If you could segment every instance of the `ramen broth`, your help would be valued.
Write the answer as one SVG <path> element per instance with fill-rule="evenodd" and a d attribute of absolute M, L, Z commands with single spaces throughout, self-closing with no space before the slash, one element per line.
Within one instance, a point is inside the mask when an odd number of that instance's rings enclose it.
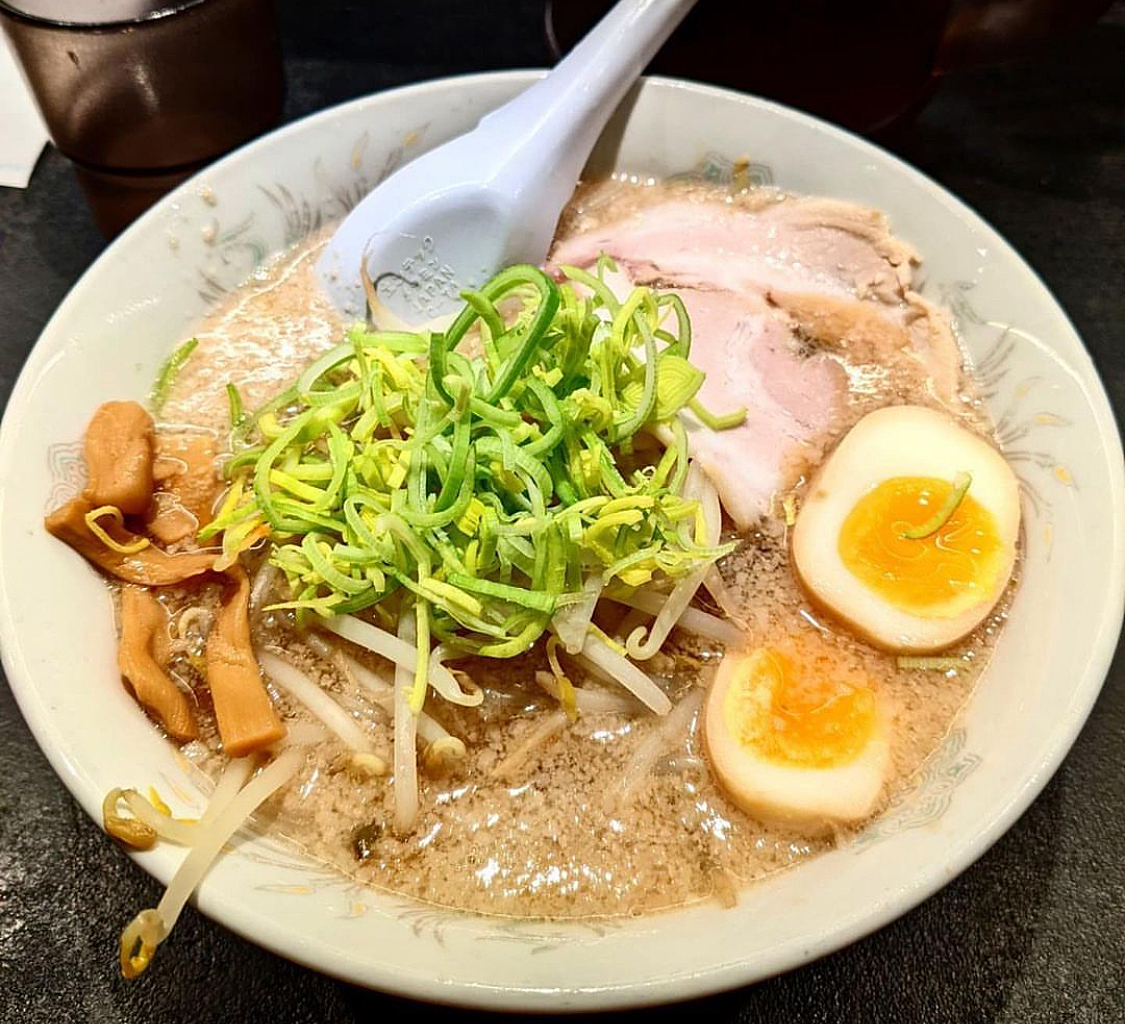
<path fill-rule="evenodd" d="M 800 862 L 848 838 L 842 831 L 814 838 L 763 824 L 740 811 L 716 784 L 706 762 L 699 730 L 701 699 L 723 651 L 676 630 L 661 652 L 643 665 L 673 700 L 673 712 L 661 719 L 630 699 L 630 710 L 581 714 L 573 723 L 534 678 L 547 664 L 540 650 L 511 661 L 464 660 L 457 665 L 485 690 L 481 706 L 463 709 L 431 697 L 425 711 L 466 743 L 466 759 L 449 775 L 435 776 L 419 766 L 421 813 L 407 836 L 393 832 L 393 779 L 358 772 L 341 744 L 328 737 L 319 743 L 296 779 L 258 817 L 268 833 L 286 837 L 365 884 L 448 907 L 505 915 L 573 918 L 643 913 L 712 897 L 730 903 L 745 883 Z M 719 569 L 754 645 L 820 635 L 844 670 L 864 673 L 887 712 L 893 756 L 882 803 L 892 800 L 943 741 L 977 678 L 1005 613 L 1005 601 L 948 655 L 968 655 L 962 668 L 944 671 L 899 669 L 894 655 L 872 649 L 812 606 L 790 569 L 786 494 L 800 500 L 809 475 L 824 451 L 869 409 L 892 403 L 933 403 L 924 376 L 852 366 L 846 412 L 787 462 L 784 488 Z M 233 380 L 251 407 L 265 400 L 340 336 L 342 326 L 317 289 L 311 268 L 322 239 L 314 239 L 264 270 L 216 309 L 195 331 L 200 345 L 176 382 L 163 409 L 163 421 L 206 427 L 224 439 L 228 416 L 224 386 Z M 286 612 L 266 612 L 255 619 L 255 643 L 278 646 L 363 725 L 388 763 L 391 759 L 393 724 L 342 662 L 294 630 Z M 610 182 L 579 192 L 561 224 L 564 236 L 684 197 L 701 205 L 786 202 L 775 193 L 728 196 L 698 185 Z M 213 776 L 224 762 L 203 681 L 191 664 L 204 640 L 191 634 L 171 668 L 194 686 L 202 736 L 182 748 L 189 759 Z M 218 586 L 167 593 L 169 607 L 217 604 Z M 610 635 L 636 624 L 626 608 L 604 602 L 597 622 Z M 979 430 L 985 425 L 969 381 L 959 380 L 961 415 Z M 301 706 L 271 686 L 277 708 L 287 720 L 314 722 Z M 390 665 L 351 647 L 347 653 L 392 680 Z M 629 697 L 613 685 L 575 676 L 575 681 Z"/>

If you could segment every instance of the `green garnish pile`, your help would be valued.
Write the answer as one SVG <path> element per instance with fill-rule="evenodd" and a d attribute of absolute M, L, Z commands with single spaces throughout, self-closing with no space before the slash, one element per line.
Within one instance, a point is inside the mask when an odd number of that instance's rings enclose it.
<path fill-rule="evenodd" d="M 604 260 L 594 274 L 567 267 L 568 282 L 558 284 L 530 265 L 508 268 L 475 293 L 464 293 L 465 306 L 445 333 L 350 330 L 347 342 L 318 358 L 287 391 L 253 416 L 245 416 L 236 389 L 230 388 L 234 452 L 225 469 L 231 484 L 217 518 L 199 534 L 203 541 L 223 533 L 224 557 L 231 561 L 264 536 L 271 542 L 269 559 L 287 576 L 293 599 L 277 606 L 325 616 L 360 611 L 408 590 L 417 609 L 419 652 L 436 640 L 452 648 L 495 658 L 523 653 L 547 628 L 556 609 L 582 600 L 588 578 L 630 587 L 681 578 L 728 552 L 733 545 L 708 545 L 699 503 L 681 496 L 689 457 L 680 412 L 687 406 L 710 427 L 735 426 L 744 414 L 713 417 L 694 399 L 705 375 L 690 362 L 690 323 L 679 297 L 639 287 L 620 301 L 602 279 L 612 264 Z"/>

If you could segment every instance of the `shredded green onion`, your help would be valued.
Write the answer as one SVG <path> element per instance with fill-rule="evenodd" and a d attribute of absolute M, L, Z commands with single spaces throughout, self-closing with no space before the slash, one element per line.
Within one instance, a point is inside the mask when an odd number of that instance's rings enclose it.
<path fill-rule="evenodd" d="M 692 413 L 708 428 L 716 431 L 734 428 L 741 425 L 745 420 L 747 412 L 744 407 L 727 414 L 716 414 L 708 410 L 696 399 L 692 398 L 688 405 Z"/>
<path fill-rule="evenodd" d="M 552 635 L 547 639 L 546 650 L 548 660 L 559 694 L 559 700 L 570 721 L 574 722 L 578 719 L 577 695 L 573 684 L 562 668 L 558 656 L 558 648 L 562 646 L 557 636 Z"/>
<path fill-rule="evenodd" d="M 229 408 L 230 423 L 232 430 L 237 429 L 243 424 L 246 415 L 244 411 L 243 403 L 239 391 L 234 383 L 227 383 L 226 390 L 228 398 Z"/>
<path fill-rule="evenodd" d="M 901 669 L 915 669 L 945 671 L 964 669 L 968 666 L 965 659 L 958 657 L 926 656 L 922 657 L 908 656 L 899 656 L 896 660 L 897 667 Z"/>
<path fill-rule="evenodd" d="M 193 337 L 177 348 L 163 363 L 158 374 L 150 394 L 150 406 L 154 415 L 159 416 L 167 399 L 169 393 L 180 371 L 198 345 L 198 339 Z"/>
<path fill-rule="evenodd" d="M 91 510 L 85 513 L 84 520 L 87 527 L 105 546 L 120 554 L 134 554 L 144 549 L 151 544 L 147 537 L 141 537 L 134 541 L 122 544 L 113 539 L 100 524 L 99 520 L 107 515 L 114 519 L 120 527 L 124 522 L 124 518 L 120 508 L 112 505 L 106 505 Z"/>
<path fill-rule="evenodd" d="M 603 280 L 613 264 L 600 260 L 596 272 L 567 271 L 570 280 L 558 284 L 533 266 L 510 266 L 474 293 L 446 332 L 414 334 L 351 328 L 346 341 L 312 363 L 286 392 L 249 416 L 231 385 L 232 455 L 225 468 L 229 491 L 201 540 L 223 534 L 224 560 L 268 534 L 270 560 L 287 578 L 291 597 L 272 607 L 297 609 L 299 622 L 376 607 L 396 621 L 409 613 L 416 621 L 418 660 L 409 704 L 416 713 L 423 707 L 432 643 L 452 651 L 506 659 L 522 653 L 546 633 L 556 612 L 589 600 L 585 580 L 633 587 L 653 581 L 673 584 L 730 552 L 734 544 L 704 547 L 687 525 L 700 519 L 699 502 L 683 497 L 689 450 L 680 417 L 686 408 L 717 430 L 741 422 L 744 413 L 714 417 L 695 401 L 705 375 L 689 361 L 690 323 L 679 299 L 639 287 L 621 302 Z"/>
<path fill-rule="evenodd" d="M 952 490 L 941 508 L 920 525 L 903 531 L 901 538 L 915 540 L 924 539 L 939 531 L 942 527 L 946 525 L 960 505 L 971 485 L 972 479 L 971 474 L 964 472 L 959 472 L 955 477 L 952 483 Z"/>

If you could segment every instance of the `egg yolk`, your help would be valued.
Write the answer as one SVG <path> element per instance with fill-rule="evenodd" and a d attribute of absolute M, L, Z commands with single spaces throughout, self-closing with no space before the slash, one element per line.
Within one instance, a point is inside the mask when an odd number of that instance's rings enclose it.
<path fill-rule="evenodd" d="M 894 477 L 875 486 L 856 503 L 844 521 L 838 539 L 838 553 L 850 572 L 894 607 L 919 616 L 935 618 L 952 617 L 995 595 L 1004 561 L 1004 551 L 993 515 L 966 492 L 948 520 L 932 535 L 919 539 L 904 538 L 904 532 L 926 523 L 945 503 L 954 487 L 949 481 L 928 477 Z"/>
<path fill-rule="evenodd" d="M 811 768 L 824 768 L 846 764 L 856 758 L 868 743 L 876 726 L 876 702 L 871 688 L 841 679 L 839 674 L 824 671 L 832 667 L 829 659 L 813 659 L 812 663 L 772 648 L 758 648 L 743 660 L 729 686 L 723 705 L 723 717 L 729 733 L 742 747 L 754 750 L 758 756 L 786 765 Z"/>

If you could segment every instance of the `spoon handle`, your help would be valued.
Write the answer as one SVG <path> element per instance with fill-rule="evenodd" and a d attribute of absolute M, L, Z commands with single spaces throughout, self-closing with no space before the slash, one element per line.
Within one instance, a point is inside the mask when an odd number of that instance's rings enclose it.
<path fill-rule="evenodd" d="M 543 79 L 482 120 L 479 127 L 505 141 L 499 148 L 510 153 L 534 139 L 533 147 L 543 171 L 560 193 L 559 209 L 569 195 L 596 140 L 615 109 L 638 76 L 694 4 L 696 0 L 620 0 L 595 27 Z M 521 163 L 529 156 L 521 152 Z"/>
<path fill-rule="evenodd" d="M 380 184 L 345 218 L 316 264 L 318 273 L 340 308 L 354 314 L 363 308 L 363 296 L 354 268 L 363 265 L 372 278 L 413 265 L 420 251 L 429 251 L 428 261 L 443 271 L 439 298 L 412 299 L 399 315 L 429 320 L 456 293 L 451 285 L 471 287 L 512 263 L 541 262 L 547 256 L 559 217 L 606 122 L 647 63 L 694 4 L 694 0 L 620 0 L 601 22 L 548 74 L 510 102 L 481 119 L 476 129 L 430 151 Z"/>

